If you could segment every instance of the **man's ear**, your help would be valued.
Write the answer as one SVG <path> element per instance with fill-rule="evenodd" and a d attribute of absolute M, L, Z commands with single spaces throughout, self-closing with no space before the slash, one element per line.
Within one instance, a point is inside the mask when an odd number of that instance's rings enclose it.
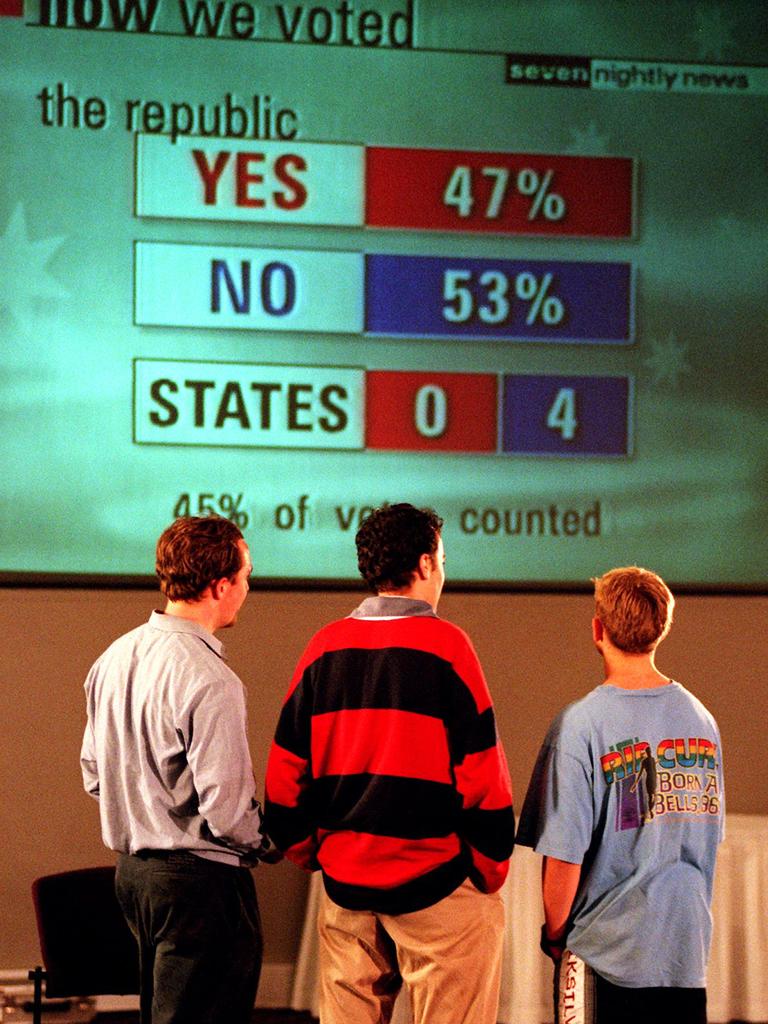
<path fill-rule="evenodd" d="M 218 601 L 225 595 L 230 585 L 230 580 L 225 577 L 212 581 L 209 587 L 212 598 Z"/>
<path fill-rule="evenodd" d="M 428 553 L 423 553 L 419 558 L 417 569 L 417 574 L 420 579 L 424 580 L 428 580 L 434 568 L 434 561 L 432 556 Z"/>
<path fill-rule="evenodd" d="M 596 645 L 600 644 L 604 638 L 604 627 L 601 621 L 598 617 L 593 617 L 592 622 L 592 628 L 593 640 Z"/>

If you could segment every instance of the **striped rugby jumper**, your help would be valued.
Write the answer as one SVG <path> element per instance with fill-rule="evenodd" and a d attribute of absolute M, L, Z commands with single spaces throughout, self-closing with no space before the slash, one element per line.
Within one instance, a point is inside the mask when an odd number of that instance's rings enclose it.
<path fill-rule="evenodd" d="M 330 624 L 313 637 L 298 664 L 281 712 L 266 774 L 265 828 L 287 857 L 306 869 L 322 869 L 327 894 L 342 907 L 391 914 L 407 913 L 430 906 L 449 895 L 468 876 L 482 892 L 498 891 L 505 879 L 514 842 L 512 794 L 505 756 L 498 739 L 491 697 L 471 641 L 459 627 L 438 618 L 428 603 L 402 598 L 370 597 L 349 617 Z"/>

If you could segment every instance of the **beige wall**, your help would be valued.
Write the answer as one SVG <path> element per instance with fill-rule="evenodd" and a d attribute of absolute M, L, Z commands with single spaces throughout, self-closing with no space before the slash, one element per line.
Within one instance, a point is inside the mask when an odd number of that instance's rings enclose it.
<path fill-rule="evenodd" d="M 0 783 L 2 787 L 2 834 L 0 838 L 0 969 L 32 967 L 39 957 L 29 894 L 30 882 L 39 874 L 110 861 L 113 856 L 101 846 L 96 805 L 81 791 L 78 758 L 84 715 L 81 683 L 91 663 L 114 637 L 140 623 L 157 603 L 155 592 L 135 591 L 0 589 L 0 680 Z M 519 807 L 538 744 L 549 721 L 558 708 L 601 681 L 599 663 L 590 642 L 591 599 L 585 595 L 447 593 L 439 611 L 469 631 L 482 658 L 497 707 L 500 731 L 508 753 Z M 768 639 L 768 597 L 681 596 L 675 625 L 659 654 L 658 666 L 693 689 L 719 719 L 725 751 L 729 810 L 768 814 L 768 796 L 761 772 L 745 770 L 747 750 L 762 750 L 768 689 L 765 672 Z M 253 760 L 261 779 L 271 735 L 287 681 L 309 634 L 326 621 L 345 614 L 358 599 L 356 592 L 254 592 L 248 599 L 237 627 L 225 634 L 231 665 L 247 683 Z M 257 870 L 268 961 L 290 961 L 296 952 L 307 879 L 289 864 Z"/>

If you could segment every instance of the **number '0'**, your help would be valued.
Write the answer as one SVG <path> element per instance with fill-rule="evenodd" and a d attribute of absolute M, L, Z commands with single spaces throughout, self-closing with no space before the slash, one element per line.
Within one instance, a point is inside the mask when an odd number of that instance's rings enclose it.
<path fill-rule="evenodd" d="M 447 426 L 447 397 L 444 389 L 438 385 L 429 384 L 421 387 L 416 394 L 414 406 L 414 420 L 417 431 L 422 437 L 435 438 L 442 436 Z"/>

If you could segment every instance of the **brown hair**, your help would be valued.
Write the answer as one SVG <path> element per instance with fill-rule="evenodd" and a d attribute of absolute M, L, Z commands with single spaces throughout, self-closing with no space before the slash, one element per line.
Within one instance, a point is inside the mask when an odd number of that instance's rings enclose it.
<path fill-rule="evenodd" d="M 650 653 L 667 634 L 672 624 L 674 597 L 661 577 L 651 571 L 635 566 L 614 569 L 593 580 L 595 588 L 595 612 L 613 644 L 625 653 Z"/>
<path fill-rule="evenodd" d="M 221 578 L 234 579 L 242 565 L 242 554 L 238 544 L 243 535 L 235 524 L 222 517 L 213 515 L 205 517 L 180 517 L 164 531 L 157 542 L 155 571 L 163 594 L 171 601 L 197 601 L 212 582 Z"/>

